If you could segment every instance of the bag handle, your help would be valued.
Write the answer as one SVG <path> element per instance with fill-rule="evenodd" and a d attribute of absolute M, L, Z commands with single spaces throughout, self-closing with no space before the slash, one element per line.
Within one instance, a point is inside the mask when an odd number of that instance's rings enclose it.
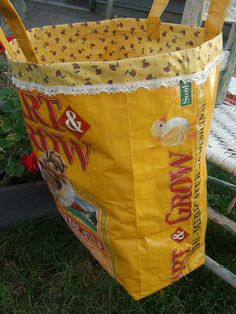
<path fill-rule="evenodd" d="M 148 37 L 160 39 L 160 18 L 162 14 L 167 6 L 169 2 L 169 0 L 154 0 L 154 1 L 148 16 L 148 23 L 147 27 Z"/>
<path fill-rule="evenodd" d="M 206 21 L 205 26 L 206 33 L 206 37 L 211 37 L 212 35 L 216 35 L 220 33 L 223 27 L 224 22 L 231 0 L 211 0 Z M 147 26 L 148 36 L 152 38 L 160 39 L 160 18 L 168 4 L 169 0 L 154 0 L 152 7 L 148 16 Z"/>
<path fill-rule="evenodd" d="M 231 2 L 231 0 L 211 0 L 209 7 L 205 25 L 206 39 L 210 38 L 215 35 L 218 35 L 222 30 L 224 23 L 225 18 Z"/>
<path fill-rule="evenodd" d="M 0 0 L 0 12 L 4 17 L 4 18 L 8 25 L 11 31 L 16 38 L 21 49 L 27 61 L 33 63 L 39 63 L 39 61 L 36 55 L 29 38 L 23 23 L 20 17 L 12 5 L 9 0 Z M 3 32 L 0 32 L 0 39 L 4 45 L 4 41 L 5 43 L 5 47 L 9 54 L 10 56 L 12 53 L 12 49 L 8 50 L 10 45 L 6 45 L 6 41 L 7 41 Z"/>
<path fill-rule="evenodd" d="M 9 43 L 9 42 L 5 36 L 5 35 L 2 28 L 0 26 L 0 40 L 5 49 L 5 51 L 6 49 L 8 53 L 11 58 L 14 59 L 16 56 L 12 48 Z"/>

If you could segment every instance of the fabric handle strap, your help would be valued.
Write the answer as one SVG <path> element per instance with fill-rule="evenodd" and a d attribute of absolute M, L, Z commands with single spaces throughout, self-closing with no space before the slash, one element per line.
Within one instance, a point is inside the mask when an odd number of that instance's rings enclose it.
<path fill-rule="evenodd" d="M 219 34 L 222 30 L 226 14 L 230 5 L 231 0 L 211 0 L 206 21 L 205 27 L 207 36 L 212 36 Z M 167 6 L 170 0 L 154 0 L 152 7 L 148 16 L 147 26 L 148 36 L 152 38 L 160 38 L 160 18 L 162 14 Z"/>
<path fill-rule="evenodd" d="M 208 10 L 208 14 L 206 20 L 205 27 L 206 33 L 206 37 L 211 37 L 220 33 L 222 30 L 224 23 L 225 18 L 227 14 L 227 12 L 231 2 L 231 0 L 211 0 L 210 5 Z"/>
<path fill-rule="evenodd" d="M 5 49 L 8 53 L 12 60 L 13 59 L 16 57 L 16 56 L 12 49 L 12 48 L 9 43 L 1 27 L 0 28 L 0 40 Z"/>
<path fill-rule="evenodd" d="M 8 25 L 12 33 L 16 38 L 21 49 L 27 61 L 33 63 L 39 63 L 38 59 L 33 48 L 25 28 L 23 23 L 20 17 L 14 8 L 9 0 L 0 0 L 0 12 L 4 17 L 4 18 Z M 3 32 L 0 32 L 0 39 L 4 44 L 4 41 L 6 45 L 6 40 L 5 36 Z M 5 46 L 5 47 L 9 53 L 10 56 L 12 52 L 9 51 L 9 45 Z"/>
<path fill-rule="evenodd" d="M 148 24 L 147 26 L 148 36 L 152 38 L 160 38 L 160 18 L 161 16 L 168 4 L 169 0 L 154 0 L 154 1 L 148 16 Z"/>

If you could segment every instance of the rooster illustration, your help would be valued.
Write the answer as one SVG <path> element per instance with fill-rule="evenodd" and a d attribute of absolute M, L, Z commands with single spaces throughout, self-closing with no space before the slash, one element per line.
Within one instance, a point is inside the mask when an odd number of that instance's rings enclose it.
<path fill-rule="evenodd" d="M 196 135 L 195 133 L 191 134 L 190 133 L 191 126 L 195 124 L 195 123 L 190 124 L 185 118 L 180 117 L 177 117 L 167 120 L 163 118 L 154 122 L 151 128 L 151 134 L 160 142 L 162 146 L 169 147 L 177 146 L 181 144 L 187 139 L 191 137 L 195 137 Z"/>

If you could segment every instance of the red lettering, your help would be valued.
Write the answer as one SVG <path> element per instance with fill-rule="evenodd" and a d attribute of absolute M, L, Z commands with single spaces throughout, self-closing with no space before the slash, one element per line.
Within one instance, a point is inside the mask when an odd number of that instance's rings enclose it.
<path fill-rule="evenodd" d="M 171 209 L 170 213 L 166 214 L 166 222 L 169 224 L 174 224 L 188 220 L 191 216 L 191 206 L 192 204 L 191 199 L 192 193 L 191 190 L 188 194 L 180 195 L 174 195 L 171 200 L 171 205 L 170 209 Z M 182 217 L 175 218 L 175 220 L 172 216 L 172 213 L 174 209 L 175 209 L 178 208 L 178 216 L 180 216 Z M 183 216 L 180 215 L 184 213 L 186 215 L 183 215 Z"/>
<path fill-rule="evenodd" d="M 59 131 L 65 132 L 65 131 L 62 126 L 61 126 L 56 114 L 56 112 L 54 108 L 54 105 L 56 105 L 57 109 L 61 111 L 62 107 L 60 100 L 55 98 L 49 98 L 44 95 L 39 95 L 38 98 L 40 102 L 40 103 L 45 102 L 47 106 L 49 114 L 49 117 L 52 124 L 52 128 Z"/>
<path fill-rule="evenodd" d="M 183 177 L 185 178 L 177 178 L 173 181 L 171 182 L 170 187 L 171 192 L 176 193 L 189 193 L 190 190 L 191 192 L 192 186 L 192 179 L 188 177 Z M 183 187 L 180 186 L 184 184 L 185 184 L 185 186 Z M 186 184 L 187 184 L 189 185 L 186 186 Z"/>
<path fill-rule="evenodd" d="M 176 167 L 181 169 L 174 171 L 173 171 L 170 173 L 171 181 L 175 180 L 176 178 L 181 176 L 192 171 L 192 167 L 184 166 L 182 164 L 188 161 L 192 160 L 193 157 L 188 155 L 180 154 L 169 152 L 169 158 L 176 156 L 181 157 L 176 160 L 170 162 L 170 167 Z"/>
<path fill-rule="evenodd" d="M 184 163 L 192 160 L 192 156 L 188 155 L 169 152 L 169 157 L 178 157 L 178 158 L 170 162 L 170 166 L 179 168 L 178 170 L 170 172 L 170 191 L 174 194 L 171 200 L 170 208 L 170 212 L 166 214 L 165 220 L 169 224 L 174 224 L 188 220 L 191 216 L 191 209 L 192 201 L 191 203 L 192 189 L 192 181 L 191 177 L 183 176 L 192 171 L 192 167 L 185 166 Z M 173 212 L 176 211 L 176 213 Z"/>
<path fill-rule="evenodd" d="M 191 206 L 191 200 L 192 192 L 191 190 L 188 194 L 180 195 L 182 194 L 178 195 L 178 194 L 173 196 L 172 198 L 171 207 L 172 210 L 177 207 L 182 206 Z"/>
<path fill-rule="evenodd" d="M 22 100 L 22 103 L 26 111 L 23 109 L 23 114 L 25 118 L 30 120 L 34 122 L 38 122 L 44 125 L 45 126 L 50 127 L 50 125 L 45 121 L 41 115 L 38 110 L 40 106 L 40 103 L 37 97 L 32 93 L 19 90 L 20 95 Z"/>
<path fill-rule="evenodd" d="M 172 276 L 173 274 L 172 280 L 175 281 L 183 277 L 183 270 L 185 269 L 188 256 L 188 255 L 190 251 L 190 247 L 189 246 L 186 250 L 176 251 L 178 250 L 173 250 L 172 255 Z"/>
<path fill-rule="evenodd" d="M 29 137 L 31 141 L 31 142 L 35 148 L 36 150 L 40 151 L 44 151 L 44 150 L 39 141 L 36 135 L 36 133 L 33 127 L 27 122 L 26 121 L 26 125 L 28 132 Z"/>
<path fill-rule="evenodd" d="M 83 170 L 87 169 L 90 157 L 91 149 L 91 145 L 87 143 L 79 143 L 73 139 L 67 139 L 67 143 L 60 134 L 55 133 L 51 133 L 50 130 L 41 127 L 33 128 L 30 124 L 26 122 L 30 139 L 36 149 L 40 151 L 47 151 L 52 146 L 54 151 L 59 152 L 61 146 L 68 160 L 69 164 L 72 164 L 77 153 Z M 52 128 L 56 130 L 61 132 L 65 132 L 58 119 L 55 109 L 62 110 L 62 105 L 59 99 L 54 98 L 50 98 L 46 96 L 42 95 L 36 96 L 32 93 L 20 90 L 19 92 L 22 100 L 23 108 L 23 113 L 26 120 L 30 120 L 34 122 L 37 122 L 49 128 L 50 126 L 44 119 L 40 113 L 39 109 L 42 103 L 45 103 L 47 107 Z"/>
<path fill-rule="evenodd" d="M 53 136 L 54 135 L 50 133 L 46 130 L 42 128 L 37 128 L 37 132 L 40 138 L 41 143 L 44 150 L 47 151 L 49 148 L 48 141 L 47 143 L 46 137 L 50 139 L 52 143 L 53 149 L 55 151 L 59 153 L 60 153 L 59 148 L 60 150 L 60 142 L 59 142 L 57 137 Z"/>
<path fill-rule="evenodd" d="M 173 224 L 180 223 L 178 222 L 183 222 L 187 220 L 191 217 L 191 207 L 187 208 L 179 208 L 178 215 L 179 213 L 179 216 L 178 217 L 174 219 L 173 217 L 172 219 L 172 212 L 166 214 L 166 215 L 165 219 L 167 223 L 172 225 Z M 182 214 L 182 213 L 186 213 L 186 215 L 180 216 L 181 213 Z"/>
<path fill-rule="evenodd" d="M 169 152 L 169 158 L 173 158 L 171 157 L 176 156 L 181 157 L 178 159 L 170 162 L 170 166 L 173 167 L 185 168 L 189 168 L 191 169 L 187 172 L 189 172 L 193 169 L 189 167 L 183 167 L 182 164 L 193 159 L 193 157 L 189 155 L 177 153 Z"/>
<path fill-rule="evenodd" d="M 88 163 L 90 158 L 91 148 L 91 144 L 85 143 L 85 151 L 81 144 L 77 143 L 75 140 L 71 139 L 70 140 L 70 144 L 69 144 L 62 139 L 63 138 L 57 135 L 58 134 L 53 134 L 54 137 L 58 137 L 57 138 L 61 143 L 63 150 L 67 158 L 69 163 L 72 164 L 74 160 L 75 152 L 77 152 L 79 158 L 81 163 L 82 169 L 85 170 L 87 169 Z"/>
<path fill-rule="evenodd" d="M 70 143 L 65 142 L 61 135 L 54 133 L 50 133 L 43 128 L 39 127 L 35 129 L 28 123 L 26 123 L 27 129 L 28 129 L 28 133 L 32 143 L 37 150 L 42 151 L 47 151 L 52 146 L 54 151 L 60 153 L 60 148 L 61 146 L 66 156 L 69 163 L 72 164 L 75 157 L 75 153 L 77 153 L 83 170 L 86 170 L 89 162 L 91 151 L 91 144 L 84 143 L 84 147 L 79 143 L 72 139 L 70 139 Z M 49 146 L 48 139 L 50 139 L 52 145 Z"/>

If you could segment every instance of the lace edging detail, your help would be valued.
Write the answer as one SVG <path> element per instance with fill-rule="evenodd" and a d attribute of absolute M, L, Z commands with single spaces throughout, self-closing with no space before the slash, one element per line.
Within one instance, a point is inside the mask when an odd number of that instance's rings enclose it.
<path fill-rule="evenodd" d="M 29 91 L 33 91 L 34 90 L 47 95 L 57 95 L 61 94 L 68 95 L 95 95 L 100 93 L 104 93 L 113 94 L 122 92 L 124 93 L 133 92 L 141 88 L 144 88 L 149 90 L 159 88 L 162 86 L 167 87 L 178 86 L 181 80 L 185 83 L 194 81 L 198 84 L 204 83 L 215 68 L 222 60 L 223 54 L 221 54 L 212 61 L 211 63 L 207 64 L 204 70 L 193 74 L 172 77 L 153 79 L 141 81 L 126 83 L 102 84 L 87 85 L 73 86 L 48 86 L 32 82 L 26 82 L 12 77 L 12 81 L 14 85 L 18 88 Z"/>

